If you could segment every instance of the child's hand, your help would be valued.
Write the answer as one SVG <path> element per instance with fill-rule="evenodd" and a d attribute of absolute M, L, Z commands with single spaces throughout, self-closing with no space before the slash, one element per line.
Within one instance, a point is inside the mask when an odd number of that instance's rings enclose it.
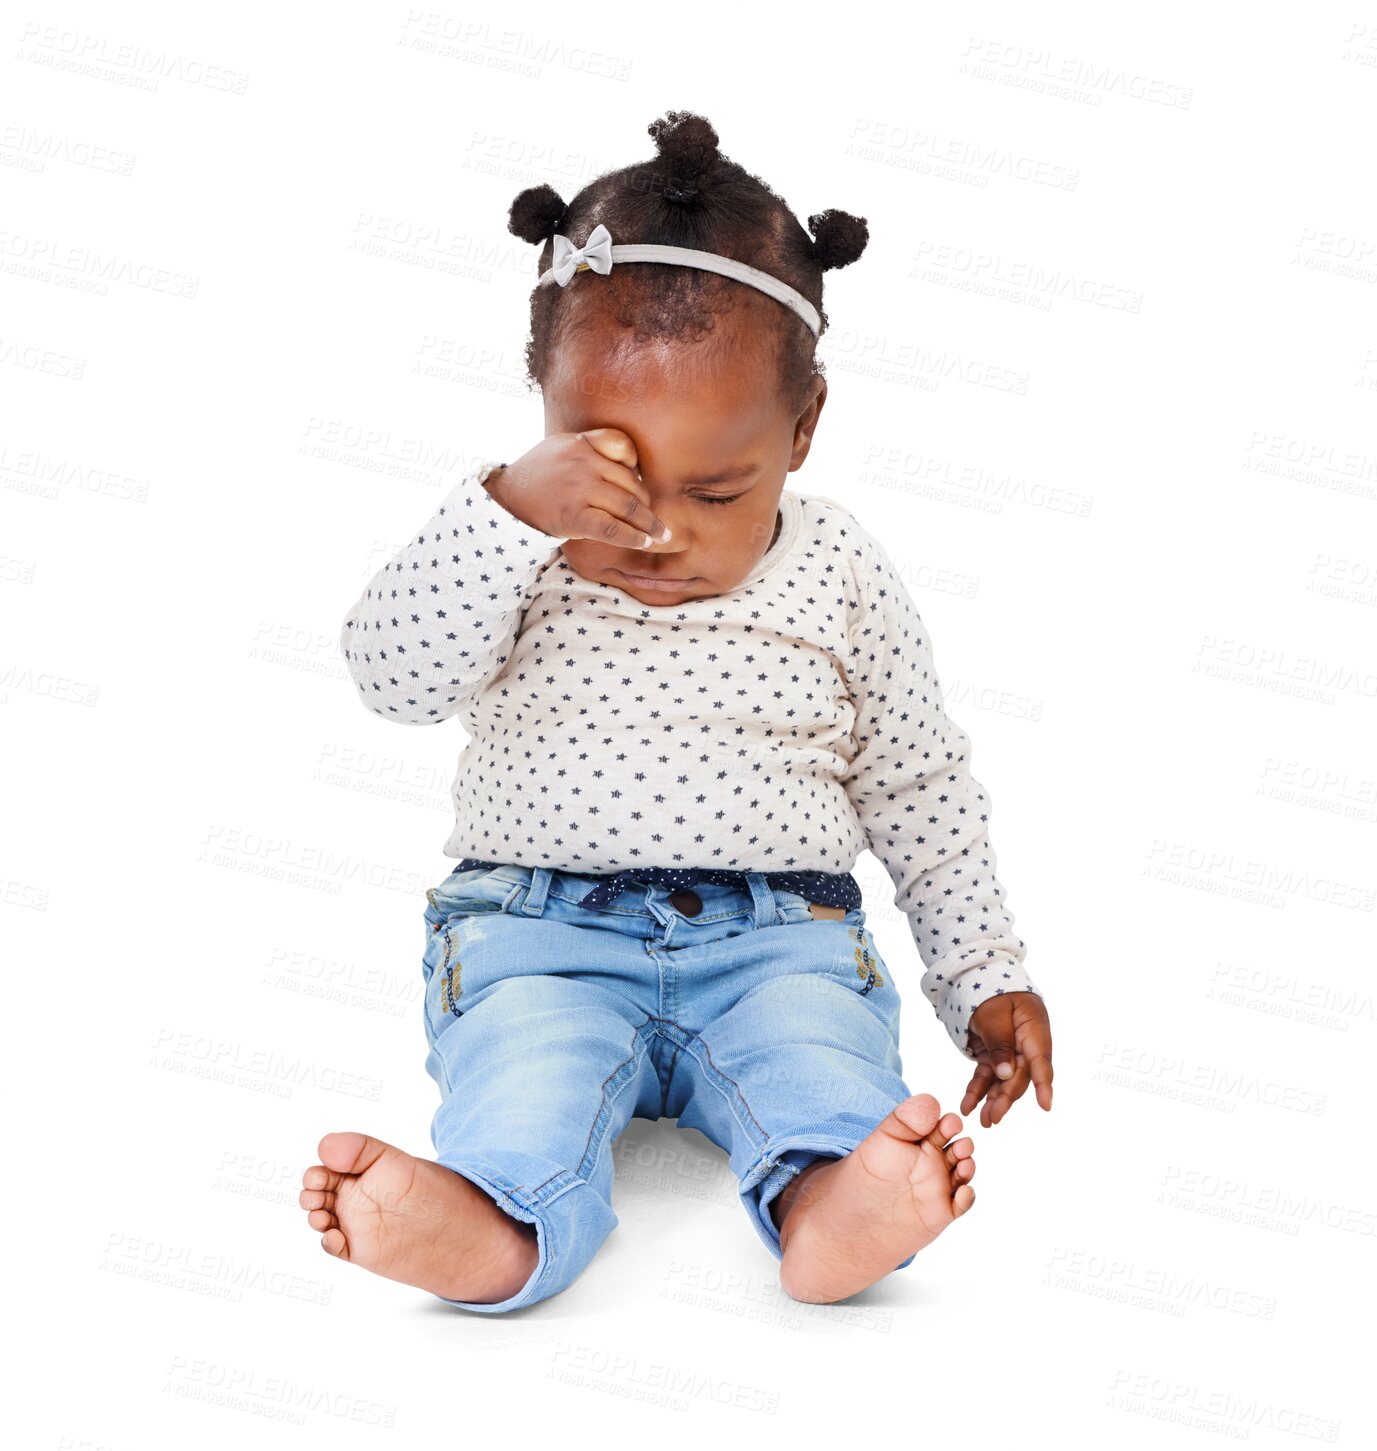
<path fill-rule="evenodd" d="M 960 1106 L 960 1112 L 967 1115 L 994 1084 L 981 1112 L 981 1124 L 987 1128 L 1000 1121 L 1014 1101 L 1024 1093 L 1030 1081 L 1036 1086 L 1036 1098 L 1043 1110 L 1051 1110 L 1052 1098 L 1051 1030 L 1043 999 L 1037 994 L 1025 991 L 999 994 L 980 1003 L 971 1015 L 967 1044 L 979 1062 Z"/>
<path fill-rule="evenodd" d="M 649 507 L 649 492 L 636 473 L 637 453 L 630 437 L 614 428 L 596 428 L 577 433 L 555 433 L 544 439 L 515 462 L 491 473 L 485 486 L 508 512 L 542 533 L 562 539 L 588 539 L 638 550 L 666 541 L 670 532 Z"/>

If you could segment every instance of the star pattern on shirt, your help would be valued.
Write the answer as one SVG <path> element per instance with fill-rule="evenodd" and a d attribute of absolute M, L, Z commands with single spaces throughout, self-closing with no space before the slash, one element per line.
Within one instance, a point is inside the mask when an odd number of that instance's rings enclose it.
<path fill-rule="evenodd" d="M 861 851 L 870 848 L 888 870 L 925 967 L 923 989 L 962 1052 L 970 1013 L 992 992 L 1032 990 L 989 842 L 990 801 L 970 769 L 970 740 L 946 713 L 925 625 L 883 546 L 839 502 L 784 491 L 777 537 L 745 581 L 726 593 L 658 607 L 574 572 L 559 541 L 512 516 L 480 485 L 492 465 L 474 470 L 445 500 L 423 530 L 376 574 L 342 626 L 341 647 L 364 704 L 384 718 L 419 725 L 459 715 L 469 735 L 452 788 L 456 824 L 443 849 L 466 864 L 539 866 L 602 878 L 591 905 L 605 905 L 635 879 L 679 887 L 697 880 L 743 881 L 747 869 L 827 905 L 860 905 L 852 869 Z"/>

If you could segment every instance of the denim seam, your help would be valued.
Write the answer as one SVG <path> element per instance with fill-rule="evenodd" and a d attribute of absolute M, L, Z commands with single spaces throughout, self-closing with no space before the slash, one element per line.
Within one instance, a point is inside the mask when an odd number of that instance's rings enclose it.
<path fill-rule="evenodd" d="M 586 1186 L 588 1181 L 572 1171 L 561 1169 L 533 1189 L 529 1191 L 530 1199 L 529 1207 L 533 1210 L 547 1207 L 566 1192 L 582 1185 Z M 528 1192 L 523 1189 L 523 1196 Z"/>
<path fill-rule="evenodd" d="M 648 1015 L 633 1031 L 632 1050 L 628 1057 L 603 1083 L 601 1104 L 586 1140 L 585 1151 L 577 1172 L 586 1182 L 587 1176 L 586 1169 L 590 1170 L 597 1157 L 606 1138 L 606 1122 L 610 1115 L 612 1104 L 634 1077 L 636 1068 L 646 1055 L 646 1037 L 644 1030 L 651 1020 Z M 594 1138 L 601 1123 L 603 1131 L 595 1148 Z M 609 1091 L 609 1087 L 621 1074 L 620 1080 Z"/>
<path fill-rule="evenodd" d="M 673 1077 L 682 1046 L 677 1040 L 671 1040 L 673 1044 L 673 1052 L 665 1076 L 664 1085 L 662 1090 L 661 1113 L 661 1118 L 667 1117 L 668 1095 L 668 1090 L 673 1081 Z"/>
<path fill-rule="evenodd" d="M 601 1149 L 601 1142 L 594 1148 L 594 1138 L 600 1124 L 605 1124 L 616 1098 L 634 1076 L 636 1065 L 645 1058 L 646 1041 L 643 1029 L 653 1020 L 648 1016 L 633 1030 L 632 1051 L 604 1080 L 601 1089 L 600 1104 L 585 1140 L 585 1149 L 577 1169 L 573 1171 L 574 1177 L 585 1184 L 589 1181 L 586 1170 L 591 1169 L 590 1156 L 594 1162 Z M 571 1171 L 561 1170 L 530 1191 L 536 1196 L 552 1181 Z M 620 1075 L 620 1079 L 609 1092 L 609 1087 Z"/>
<path fill-rule="evenodd" d="M 707 1081 L 721 1093 L 734 1116 L 747 1128 L 737 1109 L 737 1100 L 764 1143 L 770 1137 L 756 1118 L 737 1081 L 721 1071 L 713 1061 L 710 1048 L 701 1036 L 693 1036 L 684 1046 L 691 1055 L 697 1057 L 696 1049 L 700 1048 L 714 1076 L 707 1076 Z M 722 1088 L 722 1082 L 731 1084 L 732 1094 Z M 755 1146 L 758 1153 L 760 1144 Z"/>
<path fill-rule="evenodd" d="M 708 914 L 701 912 L 695 915 L 679 914 L 686 920 L 695 924 L 715 923 L 755 917 L 754 909 L 742 911 Z"/>

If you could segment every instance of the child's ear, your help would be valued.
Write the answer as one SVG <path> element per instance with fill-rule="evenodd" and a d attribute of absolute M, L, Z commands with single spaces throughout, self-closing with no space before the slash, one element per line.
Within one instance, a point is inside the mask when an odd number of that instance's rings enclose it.
<path fill-rule="evenodd" d="M 795 423 L 794 442 L 788 471 L 792 472 L 799 468 L 807 457 L 822 408 L 827 397 L 827 383 L 825 377 L 817 373 L 813 379 L 806 397 L 805 405 Z"/>

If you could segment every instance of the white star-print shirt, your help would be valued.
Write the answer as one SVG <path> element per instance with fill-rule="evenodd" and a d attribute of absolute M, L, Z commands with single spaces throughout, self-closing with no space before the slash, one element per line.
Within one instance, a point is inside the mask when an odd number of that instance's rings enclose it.
<path fill-rule="evenodd" d="M 1037 991 L 1023 967 L 1025 944 L 1014 932 L 987 829 L 992 803 L 970 770 L 971 741 L 945 713 L 926 627 L 882 546 L 842 505 L 823 497 L 783 491 L 779 536 L 746 579 L 729 593 L 659 607 L 577 574 L 562 556 L 562 541 L 516 519 L 481 484 L 499 464 L 484 460 L 454 487 L 419 533 L 376 573 L 343 623 L 340 645 L 364 704 L 388 720 L 425 725 L 458 715 L 468 734 L 452 790 L 457 819 L 443 853 L 596 875 L 638 866 L 714 866 L 736 870 L 849 872 L 867 847 L 884 863 L 925 967 L 921 988 L 965 1056 L 969 1017 L 980 1001 L 1005 991 Z"/>

